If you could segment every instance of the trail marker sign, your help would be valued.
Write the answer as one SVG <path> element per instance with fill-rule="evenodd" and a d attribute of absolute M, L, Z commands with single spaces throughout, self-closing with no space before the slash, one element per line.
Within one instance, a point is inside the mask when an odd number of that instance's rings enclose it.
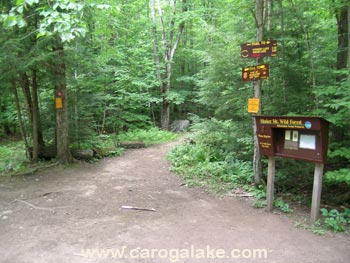
<path fill-rule="evenodd" d="M 277 40 L 270 40 L 266 41 L 261 41 L 250 43 L 246 43 L 241 45 L 241 57 L 244 58 L 256 58 L 269 57 L 273 57 L 277 56 Z"/>
<path fill-rule="evenodd" d="M 255 98 L 249 98 L 248 101 L 248 113 L 257 113 L 259 112 L 260 100 L 261 99 Z"/>
<path fill-rule="evenodd" d="M 260 65 L 247 67 L 242 69 L 242 77 L 243 81 L 253 81 L 261 79 L 267 79 L 269 75 L 269 65 L 267 64 L 264 64 Z"/>

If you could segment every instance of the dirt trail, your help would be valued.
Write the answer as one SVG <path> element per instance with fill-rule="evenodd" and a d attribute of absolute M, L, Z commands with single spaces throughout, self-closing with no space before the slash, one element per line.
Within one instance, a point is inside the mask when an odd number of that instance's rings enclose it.
<path fill-rule="evenodd" d="M 106 159 L 96 164 L 82 164 L 72 168 L 57 167 L 26 178 L 0 178 L 0 262 L 15 263 L 33 262 L 37 263 L 128 262 L 181 262 L 222 263 L 235 262 L 281 262 L 285 263 L 318 262 L 336 263 L 349 262 L 350 254 L 350 238 L 344 235 L 329 236 L 318 236 L 302 229 L 297 229 L 289 218 L 255 209 L 242 201 L 229 197 L 221 199 L 208 194 L 203 189 L 182 187 L 180 179 L 170 173 L 165 157 L 173 143 L 143 149 L 129 150 L 121 157 Z M 154 208 L 156 212 L 121 209 L 123 205 L 145 208 Z"/>

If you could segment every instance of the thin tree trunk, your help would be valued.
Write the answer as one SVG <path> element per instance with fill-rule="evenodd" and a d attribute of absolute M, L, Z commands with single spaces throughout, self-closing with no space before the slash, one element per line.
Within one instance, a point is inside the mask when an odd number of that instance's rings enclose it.
<path fill-rule="evenodd" d="M 23 121 L 21 109 L 20 105 L 19 98 L 16 85 L 14 81 L 12 83 L 12 88 L 15 100 L 15 102 L 17 113 L 18 120 L 21 134 L 21 136 L 24 142 L 25 146 L 26 155 L 29 161 L 31 158 L 29 146 L 26 133 L 25 128 Z"/>
<path fill-rule="evenodd" d="M 155 4 L 155 0 L 150 0 L 151 12 L 152 19 L 153 23 L 154 41 L 154 58 L 156 66 L 156 71 L 157 77 L 160 83 L 160 87 L 162 100 L 161 111 L 161 128 L 165 130 L 169 129 L 170 119 L 170 104 L 168 100 L 168 96 L 170 89 L 171 85 L 172 65 L 173 59 L 178 46 L 181 35 L 184 29 L 184 22 L 180 23 L 175 41 L 174 40 L 175 29 L 176 7 L 177 0 L 171 1 L 173 9 L 172 17 L 170 22 L 169 35 L 167 38 L 166 29 L 163 17 L 163 11 L 160 4 L 160 0 L 156 0 L 161 29 L 161 42 L 163 46 L 164 51 L 163 58 L 165 65 L 165 77 L 161 76 L 160 69 L 159 49 L 158 44 L 157 30 L 156 23 Z M 186 0 L 182 0 L 183 7 L 186 5 Z M 187 8 L 183 8 L 182 12 L 186 12 Z"/>
<path fill-rule="evenodd" d="M 3 123 L 3 129 L 4 131 L 7 136 L 11 135 L 11 130 L 9 125 L 7 121 Z M 2 97 L 0 95 L 0 110 L 3 115 L 6 111 L 6 106 L 2 104 L 1 99 L 2 101 Z"/>
<path fill-rule="evenodd" d="M 33 116 L 32 123 L 32 135 L 33 145 L 32 162 L 36 162 L 38 161 L 39 147 L 39 114 L 38 99 L 37 88 L 36 71 L 33 71 L 32 82 L 32 87 L 33 105 L 33 113 L 32 118 Z"/>
<path fill-rule="evenodd" d="M 38 89 L 37 70 L 35 69 L 33 70 L 32 71 L 32 87 L 33 107 L 33 120 L 34 118 L 34 114 L 36 114 L 37 122 L 38 137 L 38 141 L 39 147 L 43 147 L 45 146 L 42 129 L 41 125 L 40 114 L 39 102 L 38 95 Z"/>
<path fill-rule="evenodd" d="M 62 109 L 56 109 L 56 123 L 57 145 L 57 155 L 58 161 L 64 164 L 72 163 L 73 159 L 71 153 L 69 149 L 69 130 L 68 107 L 67 91 L 66 82 L 66 68 L 64 58 L 64 49 L 62 43 L 57 39 L 57 45 L 52 49 L 55 53 L 54 61 L 55 89 L 56 95 L 59 91 L 62 95 Z"/>
<path fill-rule="evenodd" d="M 30 84 L 28 75 L 24 72 L 22 73 L 20 73 L 20 86 L 21 86 L 24 97 L 24 102 L 26 110 L 27 115 L 31 126 L 32 126 L 33 120 L 33 111 L 32 98 L 30 88 Z"/>
<path fill-rule="evenodd" d="M 162 98 L 161 113 L 161 128 L 166 131 L 169 127 L 170 117 L 170 106 L 167 97 L 170 89 L 171 67 L 170 54 L 170 50 L 173 34 L 174 29 L 170 28 L 169 38 L 167 42 L 165 28 L 163 17 L 163 12 L 159 0 L 157 0 L 157 5 L 161 28 L 162 35 L 161 40 L 164 50 L 163 58 L 165 63 L 165 75 L 164 79 L 161 84 L 161 94 Z M 170 24 L 173 28 L 174 24 L 175 17 L 173 16 Z M 175 11 L 176 5 L 176 0 L 174 9 Z"/>
<path fill-rule="evenodd" d="M 337 70 L 346 69 L 347 67 L 348 54 L 349 38 L 348 34 L 349 30 L 348 29 L 348 19 L 349 21 L 348 15 L 348 11 L 349 7 L 345 6 L 344 6 L 339 9 L 339 11 L 336 15 L 338 32 L 338 42 L 337 63 Z M 342 81 L 346 78 L 346 74 L 340 74 L 337 78 L 337 82 L 341 82 Z"/>
<path fill-rule="evenodd" d="M 161 72 L 160 68 L 161 68 L 160 64 L 159 51 L 159 44 L 158 37 L 157 26 L 155 10 L 155 0 L 150 0 L 151 16 L 152 22 L 153 42 L 155 71 L 156 75 L 158 81 L 160 86 L 159 91 L 160 89 L 160 94 L 162 94 L 162 84 L 163 80 L 162 79 Z M 162 119 L 162 108 L 161 110 L 161 121 Z"/>
<path fill-rule="evenodd" d="M 259 148 L 258 140 L 257 135 L 257 128 L 254 117 L 253 120 L 254 143 L 253 171 L 254 169 L 254 183 L 257 185 L 261 184 L 262 180 L 262 175 L 261 156 Z M 263 41 L 264 15 L 264 0 L 255 0 L 255 8 L 256 12 L 254 17 L 255 19 L 257 31 L 256 36 L 257 34 L 257 41 Z M 261 100 L 261 91 L 262 81 L 258 80 L 254 82 L 254 98 L 257 98 Z M 257 114 L 259 115 L 262 113 L 261 104 L 260 102 L 259 110 Z M 262 63 L 262 59 L 257 59 L 258 64 Z"/>

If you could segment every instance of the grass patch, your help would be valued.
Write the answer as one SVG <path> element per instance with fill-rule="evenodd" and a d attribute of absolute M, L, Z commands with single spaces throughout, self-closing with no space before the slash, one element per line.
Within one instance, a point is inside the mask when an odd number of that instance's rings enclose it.
<path fill-rule="evenodd" d="M 8 175 L 12 173 L 15 173 L 24 169 L 28 165 L 28 161 L 25 154 L 25 150 L 24 145 L 22 141 L 8 141 L 10 142 L 1 143 L 0 146 L 0 175 Z"/>

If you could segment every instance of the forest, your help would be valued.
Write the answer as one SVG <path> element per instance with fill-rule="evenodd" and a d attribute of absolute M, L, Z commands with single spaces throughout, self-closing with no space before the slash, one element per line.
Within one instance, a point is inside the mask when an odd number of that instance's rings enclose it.
<path fill-rule="evenodd" d="M 0 63 L 1 72 L 0 105 L 0 173 L 6 175 L 17 165 L 25 165 L 40 162 L 45 151 L 51 146 L 59 163 L 68 164 L 74 160 L 71 149 L 93 149 L 98 144 L 118 141 L 119 136 L 128 132 L 154 129 L 169 130 L 174 120 L 190 119 L 191 126 L 190 142 L 173 150 L 169 157 L 178 173 L 191 173 L 203 178 L 216 177 L 225 182 L 232 181 L 261 184 L 266 180 L 266 160 L 262 157 L 260 170 L 261 174 L 254 178 L 254 140 L 252 124 L 252 114 L 247 112 L 247 100 L 254 97 L 261 99 L 260 115 L 293 116 L 316 116 L 324 118 L 330 122 L 328 161 L 325 168 L 325 195 L 330 204 L 339 207 L 350 206 L 350 53 L 349 38 L 350 9 L 348 0 L 88 0 L 82 1 L 54 0 L 1 0 Z M 277 192 L 302 193 L 308 196 L 312 187 L 312 163 L 281 159 L 278 163 Z M 275 39 L 278 43 L 277 56 L 263 59 L 241 59 L 241 44 Z M 242 81 L 242 69 L 257 63 L 268 63 L 270 71 L 267 79 L 252 82 Z M 17 152 L 22 152 L 24 159 L 15 157 Z"/>

